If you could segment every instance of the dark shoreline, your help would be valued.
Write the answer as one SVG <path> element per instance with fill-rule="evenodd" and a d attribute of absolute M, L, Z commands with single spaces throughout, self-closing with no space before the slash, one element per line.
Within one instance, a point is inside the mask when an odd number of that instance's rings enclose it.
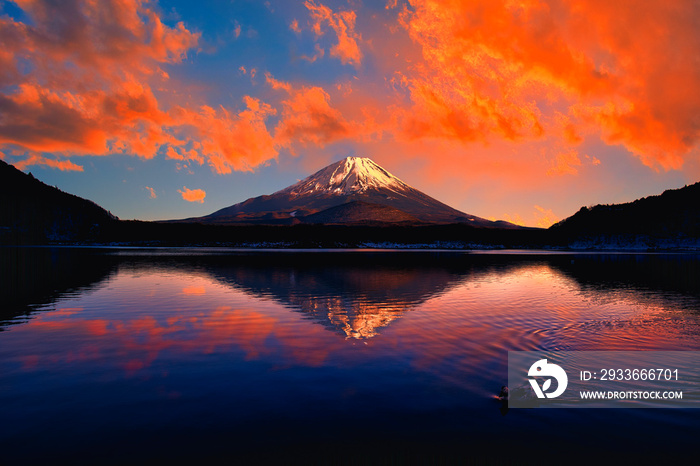
<path fill-rule="evenodd" d="M 375 224 L 343 225 L 210 225 L 195 223 L 169 223 L 115 220 L 102 224 L 96 224 L 88 231 L 64 235 L 48 234 L 42 231 L 0 230 L 0 246 L 46 245 L 61 246 L 216 247 L 299 249 L 437 249 L 464 250 L 520 249 L 529 250 L 616 251 L 620 250 L 641 251 L 700 251 L 700 239 L 690 235 L 648 234 L 634 234 L 626 232 L 584 234 L 560 229 L 503 229 L 479 228 L 464 224 L 379 225 Z"/>

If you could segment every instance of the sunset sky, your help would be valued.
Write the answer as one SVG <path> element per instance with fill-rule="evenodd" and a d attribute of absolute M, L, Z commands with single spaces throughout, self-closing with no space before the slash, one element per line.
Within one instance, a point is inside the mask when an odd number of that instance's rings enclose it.
<path fill-rule="evenodd" d="M 700 3 L 695 0 L 642 1 L 577 0 L 441 1 L 436 0 L 180 1 L 97 0 L 34 1 L 0 2 L 0 158 L 51 185 L 94 201 L 123 219 L 167 219 L 204 215 L 251 197 L 276 192 L 332 162 L 351 155 L 370 158 L 410 185 L 466 213 L 533 226 L 547 226 L 572 214 L 584 205 L 629 201 L 700 180 Z"/>

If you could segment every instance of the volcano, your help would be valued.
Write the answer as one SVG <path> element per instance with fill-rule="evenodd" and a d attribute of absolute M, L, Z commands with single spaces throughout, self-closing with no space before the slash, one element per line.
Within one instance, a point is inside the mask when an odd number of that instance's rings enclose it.
<path fill-rule="evenodd" d="M 519 228 L 505 221 L 494 222 L 459 211 L 441 202 L 408 185 L 368 158 L 348 157 L 326 167 L 295 184 L 269 195 L 259 196 L 217 211 L 204 217 L 189 219 L 185 221 L 212 224 L 293 224 L 299 223 L 362 224 L 372 223 L 405 224 L 417 223 L 436 224 L 465 223 L 478 227 L 495 228 Z"/>

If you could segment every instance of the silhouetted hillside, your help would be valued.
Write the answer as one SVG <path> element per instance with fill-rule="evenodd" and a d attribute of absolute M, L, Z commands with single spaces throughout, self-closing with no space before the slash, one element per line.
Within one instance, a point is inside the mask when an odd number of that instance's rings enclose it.
<path fill-rule="evenodd" d="M 660 195 L 646 197 L 629 203 L 583 207 L 574 215 L 552 226 L 549 230 L 557 237 L 579 246 L 602 247 L 606 244 L 613 246 L 647 247 L 651 248 L 686 247 L 697 247 L 700 240 L 700 182 L 680 189 L 668 190 Z"/>
<path fill-rule="evenodd" d="M 118 220 L 113 215 L 93 202 L 64 192 L 54 187 L 49 186 L 36 179 L 30 174 L 25 174 L 7 163 L 0 161 L 0 241 L 4 244 L 16 244 L 51 241 L 70 241 L 88 239 L 99 236 L 100 232 Z"/>

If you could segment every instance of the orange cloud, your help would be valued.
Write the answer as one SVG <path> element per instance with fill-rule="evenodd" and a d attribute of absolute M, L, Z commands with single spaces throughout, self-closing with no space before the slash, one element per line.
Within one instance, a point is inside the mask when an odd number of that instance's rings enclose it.
<path fill-rule="evenodd" d="M 535 215 L 536 219 L 536 226 L 543 228 L 548 228 L 555 223 L 559 221 L 559 219 L 554 213 L 551 209 L 546 209 L 537 205 L 534 205 L 536 211 Z"/>
<path fill-rule="evenodd" d="M 534 219 L 534 226 L 542 228 L 548 228 L 552 225 L 560 220 L 554 213 L 553 210 L 544 208 L 538 205 L 534 205 L 534 213 L 528 218 Z M 504 214 L 503 219 L 511 223 L 522 226 L 533 225 L 533 223 L 527 222 L 520 214 L 516 213 L 512 215 L 508 214 Z M 490 220 L 498 220 L 492 217 Z"/>
<path fill-rule="evenodd" d="M 330 106 L 330 96 L 321 88 L 315 86 L 292 91 L 290 98 L 282 102 L 283 109 L 280 121 L 275 130 L 275 139 L 281 145 L 289 145 L 294 142 L 305 144 L 309 143 L 320 146 L 349 136 L 351 131 L 350 124 L 344 118 L 340 111 Z"/>
<path fill-rule="evenodd" d="M 196 111 L 177 106 L 172 112 L 172 116 L 183 126 L 176 132 L 183 140 L 177 144 L 191 142 L 196 151 L 206 157 L 210 165 L 219 173 L 229 173 L 233 170 L 250 171 L 254 167 L 276 157 L 278 153 L 274 141 L 265 124 L 266 119 L 277 111 L 269 105 L 249 96 L 244 96 L 246 109 L 235 114 L 221 106 L 217 109 L 207 106 L 202 106 Z"/>
<path fill-rule="evenodd" d="M 266 83 L 274 90 L 284 91 L 285 96 L 278 103 L 281 111 L 272 137 L 267 133 L 264 126 L 260 125 L 260 136 L 265 138 L 265 147 L 274 157 L 281 148 L 287 148 L 292 154 L 296 154 L 299 145 L 305 146 L 305 159 L 317 159 L 318 152 L 310 149 L 320 149 L 327 145 L 343 140 L 364 140 L 375 134 L 380 134 L 384 126 L 377 124 L 374 118 L 374 105 L 379 102 L 363 96 L 353 99 L 348 99 L 353 90 L 349 84 L 334 86 L 340 94 L 340 106 L 331 105 L 331 95 L 323 87 L 299 85 L 276 79 L 271 73 L 265 72 Z M 266 110 L 264 116 L 277 114 L 276 110 L 269 105 L 263 104 Z"/>
<path fill-rule="evenodd" d="M 319 44 L 315 44 L 315 48 L 314 46 L 315 51 L 314 55 L 310 56 L 306 55 L 301 55 L 300 58 L 310 63 L 312 63 L 321 58 L 325 55 L 325 51 L 324 50 Z"/>
<path fill-rule="evenodd" d="M 83 167 L 74 163 L 69 160 L 59 160 L 47 158 L 38 154 L 32 154 L 27 158 L 22 160 L 14 164 L 17 169 L 22 170 L 29 166 L 40 165 L 58 169 L 62 171 L 84 171 Z"/>
<path fill-rule="evenodd" d="M 5 116 L 0 116 L 0 143 L 15 144 L 31 150 L 45 152 L 64 152 L 70 154 L 104 155 L 121 151 L 151 159 L 162 145 L 177 141 L 174 137 L 166 131 L 166 127 L 181 125 L 160 109 L 149 86 L 135 81 L 127 80 L 112 86 L 108 91 L 96 90 L 87 92 L 75 91 L 57 92 L 35 84 L 24 83 L 19 85 L 13 94 L 0 96 L 0 109 Z"/>
<path fill-rule="evenodd" d="M 149 193 L 150 198 L 154 199 L 158 197 L 157 196 L 155 191 L 153 188 L 146 186 L 145 187 L 145 188 Z"/>
<path fill-rule="evenodd" d="M 273 89 L 278 90 L 283 90 L 287 92 L 291 92 L 292 87 L 290 83 L 277 80 L 268 71 L 265 74 L 266 81 Z"/>
<path fill-rule="evenodd" d="M 700 37 L 695 20 L 700 13 L 696 2 L 685 0 L 666 2 L 608 2 L 601 0 L 582 2 L 576 0 L 503 2 L 484 0 L 461 2 L 442 0 L 410 0 L 410 8 L 402 8 L 400 19 L 413 41 L 421 47 L 423 60 L 402 71 L 398 80 L 409 95 L 411 108 L 399 107 L 395 115 L 407 138 L 435 138 L 476 141 L 494 138 L 518 141 L 550 135 L 557 125 L 552 108 L 565 108 L 571 124 L 565 128 L 564 137 L 571 144 L 581 143 L 581 130 L 597 132 L 609 143 L 622 144 L 648 165 L 679 169 L 685 156 L 696 147 L 700 138 L 700 125 L 696 116 L 700 107 L 700 93 L 687 93 L 700 78 L 700 62 L 692 59 L 700 47 Z"/>
<path fill-rule="evenodd" d="M 305 2 L 306 8 L 310 11 L 310 15 L 313 22 L 312 29 L 317 36 L 323 35 L 324 31 L 323 26 L 327 26 L 333 29 L 339 42 L 330 48 L 330 55 L 339 58 L 343 64 L 352 64 L 356 66 L 360 65 L 362 58 L 362 54 L 357 43 L 363 38 L 355 31 L 355 24 L 357 16 L 354 11 L 340 11 L 335 13 L 328 7 L 321 4 L 317 4 L 314 0 L 309 0 Z"/>
<path fill-rule="evenodd" d="M 30 25 L 15 21 L 6 16 L 0 19 L 3 42 L 14 58 L 11 64 L 16 88 L 0 95 L 0 144 L 15 144 L 31 150 L 46 152 L 84 153 L 98 155 L 123 151 L 146 157 L 153 157 L 159 146 L 171 139 L 161 128 L 168 118 L 160 109 L 147 81 L 153 77 L 162 80 L 168 77 L 159 64 L 179 62 L 198 41 L 200 34 L 189 32 L 181 22 L 174 28 L 164 25 L 156 13 L 142 2 L 126 0 L 122 2 L 102 2 L 66 1 L 59 5 L 48 2 L 18 2 L 31 21 Z M 23 63 L 30 63 L 32 67 L 30 75 L 20 72 Z M 104 15 L 105 8 L 111 13 Z"/>
<path fill-rule="evenodd" d="M 32 74 L 44 79 L 55 87 L 63 87 L 68 79 L 77 79 L 83 83 L 94 81 L 95 75 L 70 72 L 64 67 L 55 67 L 56 62 L 67 61 L 83 70 L 101 71 L 100 79 L 107 79 L 118 82 L 122 77 L 118 70 L 149 74 L 162 72 L 157 63 L 176 63 L 181 61 L 189 50 L 197 45 L 201 34 L 191 32 L 180 22 L 173 28 L 162 23 L 160 17 L 148 3 L 137 0 L 108 0 L 101 2 L 91 2 L 79 0 L 69 0 L 58 3 L 43 1 L 22 1 L 16 2 L 31 20 L 29 24 L 17 22 L 6 16 L 0 20 L 3 32 L 3 43 L 18 57 L 30 59 L 36 67 Z M 15 61 L 12 65 L 14 69 L 19 64 Z"/>
<path fill-rule="evenodd" d="M 548 175 L 561 175 L 568 174 L 575 175 L 579 172 L 577 167 L 583 165 L 575 149 L 570 151 L 559 153 L 556 158 L 551 167 L 547 172 Z"/>
<path fill-rule="evenodd" d="M 206 192 L 201 189 L 189 189 L 183 186 L 183 189 L 178 191 L 182 196 L 183 199 L 189 202 L 196 202 L 203 203 L 206 196 Z"/>
<path fill-rule="evenodd" d="M 0 84 L 4 84 L 6 91 L 0 93 L 0 145 L 14 145 L 31 151 L 59 153 L 68 156 L 78 154 L 100 155 L 124 153 L 152 159 L 161 150 L 165 150 L 169 158 L 195 161 L 201 165 L 206 161 L 218 172 L 227 173 L 233 170 L 248 170 L 278 155 L 263 120 L 276 110 L 252 97 L 244 97 L 245 108 L 238 110 L 181 104 L 169 108 L 153 93 L 152 86 L 157 85 L 161 95 L 168 95 L 168 75 L 160 66 L 182 62 L 188 51 L 197 48 L 201 34 L 188 30 L 182 22 L 173 27 L 165 25 L 151 4 L 135 0 L 95 2 L 72 0 L 56 5 L 46 1 L 18 2 L 31 21 L 25 24 L 7 16 L 0 18 L 0 37 L 5 48 L 0 54 Z M 57 168 L 75 169 L 75 165 L 50 163 Z M 28 62 L 33 67 L 30 75 L 23 72 Z M 25 165 L 34 164 L 38 158 L 18 162 Z"/>
<path fill-rule="evenodd" d="M 503 219 L 508 222 L 512 223 L 516 225 L 524 226 L 525 222 L 523 218 L 518 214 L 513 214 L 512 216 L 509 214 L 503 214 Z"/>
<path fill-rule="evenodd" d="M 85 105 L 76 94 L 68 93 L 58 94 L 50 90 L 29 84 L 20 84 L 12 95 L 0 95 L 0 144 L 15 144 L 34 151 L 57 151 L 80 150 L 102 153 L 107 152 L 106 135 L 92 119 L 80 110 Z"/>

